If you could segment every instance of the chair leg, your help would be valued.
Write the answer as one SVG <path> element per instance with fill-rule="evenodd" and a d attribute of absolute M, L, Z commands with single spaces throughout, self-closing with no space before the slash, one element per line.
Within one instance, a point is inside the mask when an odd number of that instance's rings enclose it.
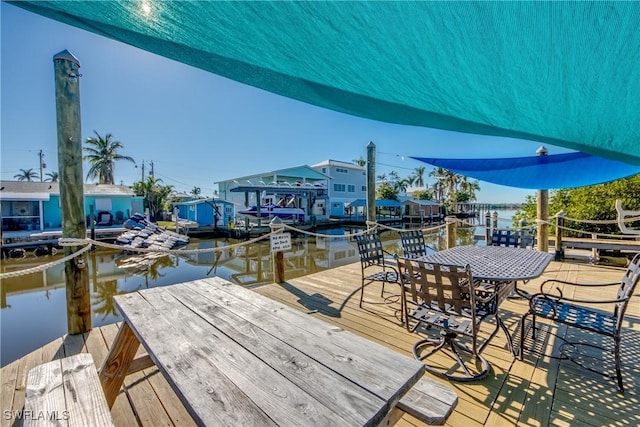
<path fill-rule="evenodd" d="M 364 293 L 364 289 L 365 285 L 364 280 L 363 278 L 361 285 L 361 292 L 359 306 L 361 309 L 363 305 Z"/>
<path fill-rule="evenodd" d="M 525 334 L 526 317 L 531 313 L 527 313 L 521 318 L 520 325 L 520 337 L 519 352 L 518 356 L 519 360 L 523 360 Z"/>
<path fill-rule="evenodd" d="M 624 394 L 624 390 L 622 378 L 621 368 L 620 345 L 620 336 L 614 337 L 615 353 L 615 366 L 618 385 L 619 391 Z"/>
<path fill-rule="evenodd" d="M 462 343 L 458 342 L 455 338 L 457 334 L 443 331 L 441 339 L 425 338 L 415 343 L 413 347 L 413 354 L 416 359 L 422 361 L 447 346 L 451 352 L 458 366 L 464 371 L 464 375 L 455 375 L 435 368 L 425 363 L 426 370 L 438 376 L 446 378 L 453 381 L 465 382 L 479 380 L 484 378 L 490 373 L 490 363 L 479 353 L 474 353 L 474 351 Z M 466 354 L 474 363 L 464 362 L 460 353 Z M 433 348 L 425 354 L 421 354 L 421 349 L 427 346 L 433 346 Z M 475 370 L 469 368 L 475 365 Z"/>

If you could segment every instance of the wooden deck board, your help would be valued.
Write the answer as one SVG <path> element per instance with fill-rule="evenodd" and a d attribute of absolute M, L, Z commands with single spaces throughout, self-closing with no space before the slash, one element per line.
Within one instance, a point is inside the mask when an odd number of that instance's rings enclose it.
<path fill-rule="evenodd" d="M 640 303 L 636 292 L 636 301 L 630 304 L 623 339 L 623 373 L 625 384 L 625 396 L 616 393 L 614 381 L 586 371 L 571 363 L 528 352 L 524 361 L 514 360 L 506 349 L 506 340 L 500 330 L 485 351 L 485 355 L 492 364 L 493 370 L 486 380 L 470 383 L 449 383 L 458 394 L 459 401 L 445 426 L 511 426 L 640 425 L 640 415 L 637 410 L 640 379 Z M 408 355 L 418 335 L 407 332 L 396 315 L 399 303 L 382 304 L 379 283 L 365 288 L 365 306 L 359 309 L 360 266 L 353 264 L 291 280 L 282 285 L 270 284 L 253 290 L 270 298 Z M 151 368 L 129 376 L 112 409 L 115 424 L 119 426 L 142 425 L 194 425 L 178 398 L 156 368 Z M 24 377 L 29 367 L 82 351 L 90 352 L 99 367 L 117 331 L 118 325 L 107 325 L 83 335 L 63 337 L 0 369 L 2 407 L 20 411 L 24 401 Z M 592 283 L 618 281 L 623 269 L 566 262 L 552 262 L 542 277 L 519 286 L 536 293 L 542 280 L 552 278 Z M 502 319 L 512 333 L 519 332 L 520 315 L 527 307 L 526 300 L 506 300 L 501 307 Z M 557 336 L 564 336 L 568 327 L 554 325 L 543 328 L 535 347 L 548 355 L 557 352 Z M 616 287 L 575 292 L 572 286 L 563 286 L 563 292 L 582 297 L 600 298 L 609 297 Z M 405 413 L 396 425 L 407 427 L 424 426 L 422 422 Z M 385 296 L 396 292 L 398 288 L 387 284 Z M 435 364 L 447 364 L 447 357 L 434 358 Z M 13 421 L 2 418 L 0 427 L 12 425 Z M 492 324 L 483 325 L 484 335 L 490 331 Z"/>

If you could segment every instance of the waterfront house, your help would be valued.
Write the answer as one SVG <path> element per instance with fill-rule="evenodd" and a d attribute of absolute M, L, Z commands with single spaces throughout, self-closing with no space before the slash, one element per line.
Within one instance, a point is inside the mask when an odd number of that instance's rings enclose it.
<path fill-rule="evenodd" d="M 366 199 L 366 169 L 362 166 L 347 162 L 332 160 L 326 160 L 311 166 L 315 170 L 331 177 L 331 181 L 327 188 L 328 190 L 329 215 L 332 217 L 344 217 L 348 215 L 345 209 L 353 202 L 359 199 Z"/>
<path fill-rule="evenodd" d="M 384 199 L 377 199 L 375 202 L 375 212 L 377 220 L 399 220 L 402 216 L 402 206 L 400 202 L 396 200 Z M 347 204 L 346 207 L 347 217 L 352 220 L 365 221 L 367 216 L 366 207 L 366 199 L 357 199 Z"/>
<path fill-rule="evenodd" d="M 62 220 L 59 183 L 52 182 L 8 181 L 0 181 L 0 198 L 2 225 L 2 231 L 34 231 L 59 230 L 62 226 Z M 93 210 L 98 220 L 101 216 L 110 220 L 105 220 L 104 225 L 110 224 L 120 224 L 135 212 L 143 212 L 143 198 L 136 195 L 129 187 L 122 185 L 84 184 L 84 206 L 86 216 Z"/>
<path fill-rule="evenodd" d="M 415 219 L 420 219 L 424 221 L 432 221 L 441 220 L 443 216 L 443 206 L 436 202 L 431 200 L 409 199 L 402 201 L 403 211 L 404 218 Z"/>
<path fill-rule="evenodd" d="M 201 227 L 226 228 L 228 223 L 235 221 L 235 205 L 231 202 L 213 197 L 175 203 L 172 205 L 178 209 L 178 218 L 195 222 Z"/>
<path fill-rule="evenodd" d="M 302 208 L 308 216 L 313 215 L 318 219 L 328 218 L 328 213 L 326 208 L 328 201 L 327 185 L 331 177 L 315 170 L 307 165 L 254 174 L 247 176 L 239 177 L 217 182 L 220 198 L 233 203 L 242 208 L 272 203 L 276 204 L 281 200 L 285 200 L 292 206 Z"/>

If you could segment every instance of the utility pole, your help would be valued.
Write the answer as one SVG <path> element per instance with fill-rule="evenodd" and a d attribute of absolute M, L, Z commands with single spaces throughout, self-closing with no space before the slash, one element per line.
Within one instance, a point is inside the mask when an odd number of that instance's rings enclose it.
<path fill-rule="evenodd" d="M 154 179 L 155 178 L 154 171 L 154 165 L 153 161 L 154 160 L 150 161 L 150 177 Z"/>
<path fill-rule="evenodd" d="M 40 150 L 38 154 L 39 158 L 39 162 L 40 178 L 40 182 L 43 182 L 43 169 L 47 168 L 46 167 L 46 165 L 43 160 L 44 154 L 42 150 Z"/>
<path fill-rule="evenodd" d="M 142 174 L 142 182 L 146 181 L 145 180 L 145 163 L 143 159 L 141 166 Z"/>

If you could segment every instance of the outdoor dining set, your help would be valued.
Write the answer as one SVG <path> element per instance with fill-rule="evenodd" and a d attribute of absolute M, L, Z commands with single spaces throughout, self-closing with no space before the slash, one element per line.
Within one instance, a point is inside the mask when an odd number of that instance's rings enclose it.
<path fill-rule="evenodd" d="M 491 365 L 482 352 L 500 329 L 505 332 L 508 350 L 522 361 L 527 351 L 535 351 L 527 346 L 529 336 L 535 343 L 537 319 L 544 318 L 553 323 L 583 330 L 610 340 L 601 347 L 588 341 L 574 341 L 565 338 L 560 347 L 560 358 L 570 360 L 587 369 L 615 379 L 619 393 L 624 393 L 621 365 L 621 334 L 624 316 L 631 297 L 640 279 L 640 254 L 636 254 L 629 264 L 620 281 L 615 283 L 584 284 L 554 279 L 544 280 L 537 292 L 528 291 L 517 285 L 541 276 L 552 259 L 551 253 L 532 250 L 533 238 L 525 232 L 517 230 L 498 230 L 494 232 L 490 244 L 486 246 L 459 246 L 436 252 L 427 247 L 421 230 L 399 231 L 402 256 L 392 254 L 384 250 L 379 236 L 372 232 L 356 236 L 362 270 L 362 283 L 360 297 L 360 308 L 365 304 L 364 287 L 375 282 L 382 283 L 382 297 L 386 283 L 399 287 L 400 310 L 401 320 L 409 331 L 420 333 L 421 337 L 413 346 L 413 357 L 424 362 L 427 371 L 453 381 L 473 381 L 485 378 L 491 370 Z M 500 316 L 500 306 L 506 298 L 522 298 L 530 305 L 519 321 L 519 335 L 510 333 Z M 590 288 L 617 286 L 617 292 L 613 298 L 601 300 L 576 298 L 564 295 L 559 285 L 571 285 Z M 613 356 L 615 374 L 603 371 L 583 362 L 585 351 L 595 349 Z M 447 352 L 451 359 L 451 366 L 434 366 L 428 359 L 441 350 Z M 494 329 L 484 340 L 480 339 L 481 324 L 491 318 L 494 322 Z M 596 308 L 606 306 L 614 309 L 608 312 Z"/>

